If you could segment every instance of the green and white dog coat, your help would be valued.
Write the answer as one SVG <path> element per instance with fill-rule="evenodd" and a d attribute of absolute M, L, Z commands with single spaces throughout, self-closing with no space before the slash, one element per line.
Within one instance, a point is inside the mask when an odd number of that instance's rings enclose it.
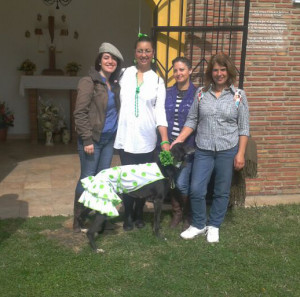
<path fill-rule="evenodd" d="M 147 164 L 130 165 L 118 166 L 103 170 L 96 175 L 87 177 L 81 180 L 82 185 L 85 190 L 78 201 L 88 208 L 95 210 L 110 217 L 114 217 L 119 215 L 116 206 L 120 204 L 122 200 L 120 198 L 117 194 L 129 193 L 139 189 L 146 185 L 165 178 L 160 169 L 156 163 L 145 163 Z"/>

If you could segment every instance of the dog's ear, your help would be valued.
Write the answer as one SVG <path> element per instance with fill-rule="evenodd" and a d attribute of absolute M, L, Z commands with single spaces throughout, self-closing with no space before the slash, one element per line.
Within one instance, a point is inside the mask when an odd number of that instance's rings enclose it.
<path fill-rule="evenodd" d="M 171 153 L 174 158 L 174 160 L 178 162 L 183 161 L 183 158 L 185 154 L 184 143 L 178 143 L 174 145 L 171 150 Z"/>
<path fill-rule="evenodd" d="M 171 152 L 173 156 L 175 161 L 180 162 L 186 163 L 186 162 L 189 158 L 189 157 L 195 153 L 195 148 L 187 144 L 183 143 L 177 143 L 172 147 Z M 182 164 L 181 167 L 185 166 L 186 165 Z"/>
<path fill-rule="evenodd" d="M 193 158 L 193 156 L 195 152 L 195 148 L 192 147 L 188 145 L 184 145 L 186 146 L 184 147 L 185 153 L 183 158 L 183 162 L 182 166 L 185 166 L 188 161 L 192 158 Z"/>
<path fill-rule="evenodd" d="M 195 148 L 189 145 L 185 145 L 184 150 L 185 148 L 185 155 L 188 155 L 189 156 L 195 153 Z"/>

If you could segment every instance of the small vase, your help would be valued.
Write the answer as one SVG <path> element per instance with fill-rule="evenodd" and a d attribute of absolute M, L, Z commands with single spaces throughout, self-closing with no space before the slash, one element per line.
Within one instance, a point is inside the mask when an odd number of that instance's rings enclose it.
<path fill-rule="evenodd" d="M 61 143 L 62 142 L 62 138 L 60 133 L 53 133 L 53 140 L 54 144 Z"/>
<path fill-rule="evenodd" d="M 7 138 L 7 130 L 9 130 L 5 127 L 6 128 L 0 128 L 0 142 L 5 142 Z"/>
<path fill-rule="evenodd" d="M 69 130 L 65 129 L 64 129 L 62 133 L 62 141 L 64 144 L 68 144 L 70 141 L 70 134 Z"/>
<path fill-rule="evenodd" d="M 45 145 L 48 146 L 52 146 L 53 144 L 53 136 L 51 131 L 47 131 L 49 132 L 46 132 L 46 140 Z"/>
<path fill-rule="evenodd" d="M 33 71 L 25 71 L 24 74 L 27 75 L 33 75 Z"/>

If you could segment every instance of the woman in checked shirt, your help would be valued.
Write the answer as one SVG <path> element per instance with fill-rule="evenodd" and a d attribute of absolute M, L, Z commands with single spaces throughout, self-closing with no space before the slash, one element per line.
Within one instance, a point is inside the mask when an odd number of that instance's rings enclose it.
<path fill-rule="evenodd" d="M 211 57 L 206 70 L 204 88 L 199 88 L 196 92 L 195 99 L 189 113 L 183 129 L 177 138 L 172 144 L 185 141 L 190 134 L 196 131 L 196 150 L 194 160 L 190 193 L 192 212 L 192 224 L 187 230 L 181 233 L 182 239 L 192 239 L 199 235 L 206 234 L 208 242 L 213 243 L 219 241 L 219 228 L 223 221 L 226 213 L 229 199 L 230 189 L 233 170 L 241 170 L 245 164 L 245 160 L 244 156 L 249 134 L 249 115 L 247 99 L 244 91 L 235 89 L 234 84 L 236 80 L 236 69 L 230 57 L 223 53 L 219 53 Z M 209 182 L 213 171 L 215 172 L 215 180 L 212 205 L 210 210 L 208 221 L 206 215 L 206 202 L 205 198 L 207 191 L 207 186 Z"/>

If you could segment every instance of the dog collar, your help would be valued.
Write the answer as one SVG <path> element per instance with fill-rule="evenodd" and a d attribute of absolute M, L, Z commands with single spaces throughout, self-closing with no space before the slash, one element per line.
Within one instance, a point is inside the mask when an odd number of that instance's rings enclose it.
<path fill-rule="evenodd" d="M 182 164 L 182 162 L 178 162 L 174 161 L 174 165 L 176 168 L 180 168 Z"/>

